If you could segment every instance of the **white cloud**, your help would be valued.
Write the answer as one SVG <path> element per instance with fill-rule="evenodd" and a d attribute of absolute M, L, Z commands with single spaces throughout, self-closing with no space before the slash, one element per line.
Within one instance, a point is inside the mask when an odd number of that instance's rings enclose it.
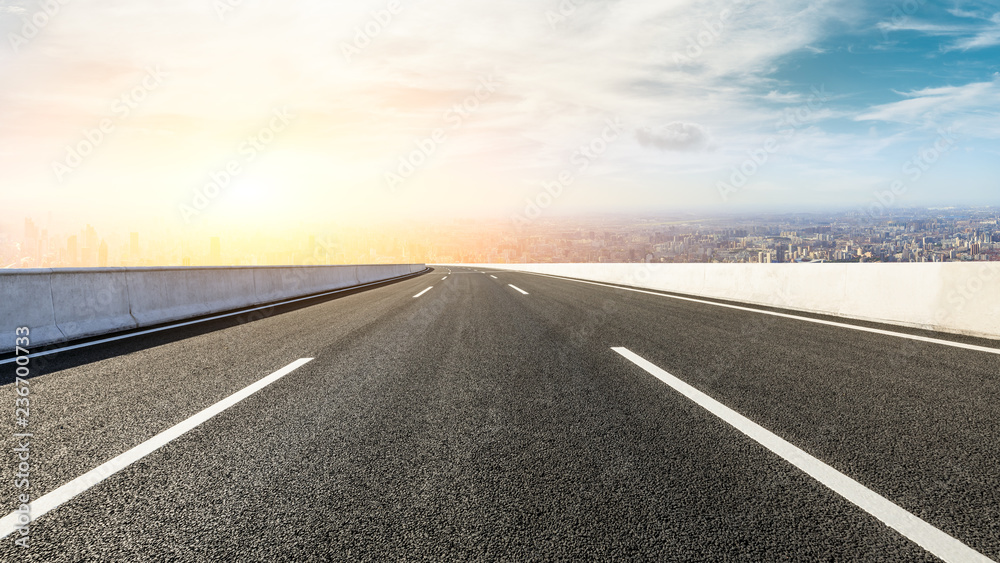
<path fill-rule="evenodd" d="M 997 97 L 1000 92 L 1000 82 L 995 80 L 988 82 L 977 82 L 959 86 L 929 88 L 901 94 L 908 98 L 904 100 L 875 106 L 854 118 L 858 121 L 869 120 L 916 124 L 936 124 L 945 119 L 984 110 L 994 111 Z"/>
<path fill-rule="evenodd" d="M 995 105 L 1000 93 L 1000 77 L 990 82 L 977 82 L 964 85 L 923 89 L 903 94 L 907 99 L 875 106 L 853 118 L 857 121 L 882 121 L 910 127 L 919 136 L 925 136 L 927 130 L 951 129 L 959 132 L 963 138 L 1000 139 L 1000 113 Z"/>
<path fill-rule="evenodd" d="M 950 43 L 942 47 L 945 51 L 978 49 L 1000 45 L 1000 12 L 991 14 L 980 12 L 957 9 L 950 9 L 949 13 L 959 18 L 979 20 L 978 23 L 962 25 L 951 24 L 947 25 L 921 22 L 911 18 L 906 18 L 892 22 L 883 22 L 877 25 L 883 32 L 894 31 L 914 31 L 923 33 L 927 35 L 949 37 L 954 38 Z"/>
<path fill-rule="evenodd" d="M 990 47 L 1000 45 L 1000 26 L 996 29 L 983 31 L 972 37 L 960 39 L 954 42 L 950 49 L 961 50 L 966 50 Z"/>
<path fill-rule="evenodd" d="M 696 123 L 673 122 L 655 130 L 648 128 L 641 128 L 636 131 L 636 137 L 641 146 L 666 151 L 693 151 L 702 150 L 708 147 L 711 141 L 708 131 L 702 126 Z"/>
<path fill-rule="evenodd" d="M 386 4 L 385 0 L 352 3 L 303 0 L 282 3 L 241 3 L 220 22 L 211 2 L 187 0 L 155 5 L 93 0 L 84 9 L 73 3 L 17 56 L 0 52 L 0 122 L 0 154 L 12 147 L 40 158 L 3 159 L 0 169 L 46 170 L 53 155 L 106 114 L 110 100 L 133 86 L 144 64 L 159 63 L 170 73 L 169 81 L 136 112 L 135 130 L 173 130 L 176 144 L 161 142 L 148 162 L 167 162 L 190 178 L 229 156 L 245 131 L 255 129 L 274 105 L 289 105 L 303 117 L 295 125 L 309 151 L 338 155 L 343 178 L 356 179 L 376 170 L 372 184 L 381 182 L 379 166 L 414 148 L 414 141 L 447 124 L 444 111 L 474 92 L 480 76 L 495 75 L 498 91 L 448 137 L 454 140 L 421 173 L 456 176 L 455 182 L 495 191 L 526 179 L 546 179 L 566 166 L 575 149 L 601 132 L 606 118 L 618 115 L 632 134 L 601 165 L 628 176 L 635 161 L 648 162 L 664 175 L 743 152 L 761 131 L 774 132 L 775 104 L 802 104 L 810 92 L 796 93 L 769 75 L 788 54 L 816 50 L 837 20 L 861 17 L 865 9 L 861 0 L 770 0 L 750 3 L 731 0 L 574 1 L 578 8 L 553 26 L 546 15 L 561 4 L 556 0 L 512 0 L 501 3 L 401 0 L 402 9 L 348 62 L 341 52 Z M 152 176 L 158 169 L 111 140 L 103 149 L 109 163 L 126 162 Z M 648 150 L 706 149 L 709 129 L 721 153 L 689 151 L 676 157 Z M 151 190 L 177 189 L 177 178 L 164 176 Z M 812 119 L 832 115 L 826 109 L 812 113 Z M 483 180 L 483 165 L 498 173 Z M 678 66 L 676 54 L 692 59 Z M 109 167 L 105 177 L 121 173 Z"/>

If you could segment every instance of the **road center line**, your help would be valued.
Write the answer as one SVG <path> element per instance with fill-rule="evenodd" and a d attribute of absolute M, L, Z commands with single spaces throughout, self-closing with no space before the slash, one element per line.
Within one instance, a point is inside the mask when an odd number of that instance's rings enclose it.
<path fill-rule="evenodd" d="M 771 451 L 781 457 L 830 489 L 867 512 L 915 543 L 946 562 L 990 562 L 990 559 L 826 464 L 679 379 L 627 349 L 623 347 L 612 347 L 613 350 Z"/>
<path fill-rule="evenodd" d="M 508 284 L 509 286 L 519 292 L 524 295 L 528 295 L 528 292 L 525 291 L 512 284 Z"/>
<path fill-rule="evenodd" d="M 1000 354 L 1000 348 L 995 348 L 970 344 L 947 340 L 867 327 L 863 326 L 772 311 L 718 302 L 627 287 L 623 286 L 540 273 L 515 270 L 516 272 L 575 282 L 652 295 L 685 301 L 774 316 L 819 324 L 908 339 L 994 354 Z"/>
<path fill-rule="evenodd" d="M 151 453 L 264 388 L 312 360 L 312 358 L 302 358 L 294 362 L 188 418 L 77 478 L 40 497 L 29 505 L 30 522 L 34 521 Z M 18 530 L 20 513 L 13 512 L 0 519 L 0 539 L 4 538 Z"/>
<path fill-rule="evenodd" d="M 423 290 L 417 294 L 412 297 L 417 298 L 421 296 L 429 291 L 434 287 L 432 286 L 429 287 Z"/>

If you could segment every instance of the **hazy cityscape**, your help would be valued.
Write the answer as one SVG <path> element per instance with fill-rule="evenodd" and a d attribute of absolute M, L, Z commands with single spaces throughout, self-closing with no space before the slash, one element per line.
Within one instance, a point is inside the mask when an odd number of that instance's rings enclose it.
<path fill-rule="evenodd" d="M 812 213 L 711 216 L 583 216 L 575 218 L 548 218 L 517 227 L 509 221 L 459 220 L 378 227 L 306 226 L 279 235 L 239 231 L 181 235 L 152 231 L 102 232 L 87 223 L 75 232 L 56 232 L 34 217 L 25 218 L 22 229 L 7 227 L 0 232 L 0 260 L 5 268 L 123 267 L 383 263 L 420 262 L 424 263 L 637 262 L 721 262 L 725 263 L 840 262 L 927 262 L 1000 260 L 1000 211 L 996 208 L 905 209 L 878 219 L 858 212 L 825 215 Z"/>

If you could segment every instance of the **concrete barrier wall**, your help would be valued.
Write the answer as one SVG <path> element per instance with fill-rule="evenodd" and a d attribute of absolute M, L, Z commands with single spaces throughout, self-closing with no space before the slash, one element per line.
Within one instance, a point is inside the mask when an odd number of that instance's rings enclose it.
<path fill-rule="evenodd" d="M 89 272 L 84 269 L 55 269 L 50 276 L 53 309 L 55 313 L 55 323 L 63 338 L 69 340 L 99 334 L 134 328 L 137 324 L 131 313 L 127 275 L 124 270 L 104 270 Z M 26 301 L 24 306 L 30 306 L 31 301 Z M 33 343 L 38 339 L 32 338 Z"/>
<path fill-rule="evenodd" d="M 358 275 L 358 279 L 359 283 L 368 283 L 382 279 L 400 276 L 410 274 L 410 265 L 371 265 L 359 268 Z"/>
<path fill-rule="evenodd" d="M 461 264 L 454 265 L 535 272 L 741 302 L 980 337 L 1000 339 L 1000 262 L 974 262 L 970 263 L 822 264 Z"/>
<path fill-rule="evenodd" d="M 396 265 L 261 267 L 29 269 L 23 270 L 0 270 L 0 353 L 14 350 L 15 328 L 25 326 L 30 328 L 30 349 L 54 343 L 110 333 L 259 305 L 398 277 L 425 270 L 424 264 Z"/>
<path fill-rule="evenodd" d="M 14 349 L 16 327 L 30 327 L 29 342 L 34 342 L 36 338 L 43 342 L 61 341 L 64 337 L 57 325 L 53 303 L 51 281 L 51 270 L 43 269 L 20 270 L 21 276 L 0 275 L 0 329 L 2 333 L 0 340 L 0 350 L 9 351 Z"/>
<path fill-rule="evenodd" d="M 253 270 L 235 267 L 234 269 L 147 270 L 127 272 L 131 313 L 139 327 L 204 315 L 214 312 L 236 309 L 257 303 L 254 285 Z"/>
<path fill-rule="evenodd" d="M 358 266 L 342 266 L 333 270 L 318 268 L 300 268 L 296 269 L 286 268 L 255 269 L 253 273 L 256 294 L 260 302 L 272 302 L 312 293 L 358 285 Z"/>

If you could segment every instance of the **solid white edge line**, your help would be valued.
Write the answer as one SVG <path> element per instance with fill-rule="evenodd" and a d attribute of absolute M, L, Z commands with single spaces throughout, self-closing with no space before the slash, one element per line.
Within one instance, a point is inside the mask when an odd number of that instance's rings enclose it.
<path fill-rule="evenodd" d="M 679 296 L 604 283 L 526 271 L 512 270 L 522 273 L 562 280 L 575 282 L 652 295 L 685 301 L 745 311 L 825 325 L 902 338 L 954 347 L 995 354 L 1000 354 L 1000 348 L 994 348 L 957 342 L 953 341 L 861 326 L 852 324 L 813 318 L 723 303 L 688 297 Z"/>
<path fill-rule="evenodd" d="M 27 355 L 28 359 L 97 345 L 163 331 L 239 315 L 293 303 L 322 297 L 348 291 L 354 290 L 395 280 L 411 277 L 429 270 L 431 268 L 425 268 L 425 270 L 405 275 L 348 287 L 308 296 L 237 311 L 191 321 L 187 321 L 170 325 L 97 340 L 39 352 L 35 352 Z M 16 362 L 17 357 L 0 360 L 0 365 Z"/>
<path fill-rule="evenodd" d="M 179 423 L 163 431 L 142 443 L 35 500 L 29 506 L 30 522 L 34 521 L 151 453 L 264 388 L 312 360 L 314 358 L 301 358 Z M 17 531 L 19 512 L 13 512 L 0 519 L 0 540 Z"/>
<path fill-rule="evenodd" d="M 508 284 L 509 286 L 524 295 L 528 295 L 528 292 L 525 291 L 512 284 Z"/>
<path fill-rule="evenodd" d="M 624 347 L 612 347 L 613 350 L 766 448 L 781 457 L 830 489 L 867 512 L 921 547 L 947 562 L 990 562 L 990 559 L 847 476 L 679 379 Z"/>
<path fill-rule="evenodd" d="M 429 291 L 434 287 L 432 286 L 429 287 L 421 291 L 417 294 L 413 296 L 413 298 L 417 298 L 421 296 Z"/>

